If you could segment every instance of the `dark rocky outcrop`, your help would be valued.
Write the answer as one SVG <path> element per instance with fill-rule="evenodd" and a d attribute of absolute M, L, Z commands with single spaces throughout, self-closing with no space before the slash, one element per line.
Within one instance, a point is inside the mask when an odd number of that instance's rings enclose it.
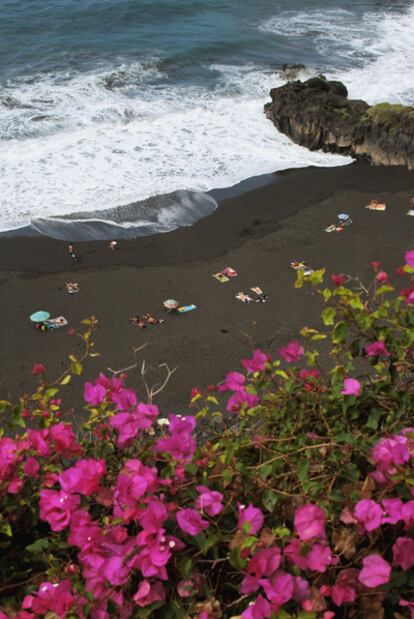
<path fill-rule="evenodd" d="M 414 108 L 405 106 L 385 103 L 370 107 L 365 101 L 348 99 L 347 88 L 340 82 L 328 81 L 320 77 L 310 79 L 304 82 L 298 81 L 291 82 L 270 91 L 272 102 L 265 105 L 265 112 L 279 130 L 288 136 L 295 142 L 310 149 L 343 154 L 367 161 L 376 165 L 403 165 L 414 170 Z"/>

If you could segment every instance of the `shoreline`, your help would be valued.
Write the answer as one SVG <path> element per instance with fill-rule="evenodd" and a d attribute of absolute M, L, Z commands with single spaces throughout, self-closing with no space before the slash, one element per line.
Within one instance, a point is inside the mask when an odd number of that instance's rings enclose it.
<path fill-rule="evenodd" d="M 68 256 L 67 243 L 44 237 L 0 237 L 0 284 L 3 301 L 3 319 L 0 324 L 4 360 L 0 372 L 0 399 L 14 398 L 35 388 L 36 380 L 31 374 L 32 365 L 37 361 L 45 364 L 49 381 L 68 365 L 67 355 L 80 352 L 78 338 L 69 337 L 66 329 L 44 334 L 37 332 L 27 318 L 35 310 L 46 309 L 54 316 L 64 315 L 72 326 L 78 327 L 82 319 L 94 314 L 100 322 L 94 340 L 100 356 L 88 361 L 85 375 L 62 388 L 63 402 L 81 410 L 81 385 L 109 368 L 120 369 L 133 364 L 132 347 L 146 343 L 145 359 L 154 369 L 152 376 L 155 383 L 162 380 L 157 367 L 161 362 L 178 368 L 167 387 L 156 400 L 164 413 L 186 411 L 191 388 L 221 381 L 227 371 L 238 369 L 240 359 L 249 356 L 253 348 L 262 347 L 273 354 L 305 325 L 317 324 L 321 305 L 309 291 L 294 289 L 295 274 L 289 269 L 289 261 L 305 259 L 314 268 L 327 267 L 327 274 L 344 272 L 365 278 L 370 277 L 369 261 L 379 259 L 390 274 L 400 264 L 404 251 L 413 248 L 414 219 L 406 216 L 409 199 L 414 193 L 414 173 L 402 168 L 379 168 L 353 164 L 336 168 L 305 168 L 277 174 L 274 181 L 241 194 L 221 199 L 216 211 L 191 226 L 166 233 L 119 242 L 117 251 L 111 252 L 106 241 L 76 243 L 80 261 L 74 264 Z M 161 301 L 173 297 L 183 304 L 194 303 L 198 309 L 183 316 L 164 314 Z M 244 304 L 234 298 L 237 291 L 246 291 L 258 285 L 269 295 L 269 302 Z M 164 323 L 141 330 L 128 323 L 128 317 L 147 312 L 166 319 Z M 327 234 L 324 230 L 343 210 L 351 215 L 355 223 L 341 234 Z M 239 276 L 224 284 L 217 282 L 211 275 L 227 266 L 235 267 Z M 388 206 L 386 213 L 374 213 L 363 208 L 371 198 L 384 199 Z M 64 284 L 69 281 L 78 281 L 81 291 L 78 295 L 67 295 Z M 128 382 L 143 397 L 144 391 L 138 375 L 131 373 Z"/>

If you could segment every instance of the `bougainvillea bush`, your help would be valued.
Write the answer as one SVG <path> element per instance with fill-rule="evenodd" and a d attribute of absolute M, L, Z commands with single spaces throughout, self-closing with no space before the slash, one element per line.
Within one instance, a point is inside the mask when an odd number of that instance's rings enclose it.
<path fill-rule="evenodd" d="M 70 369 L 53 383 L 48 382 L 44 367 L 37 363 L 32 370 L 39 378 L 38 390 L 15 405 L 2 401 L 2 434 L 0 441 L 0 619 L 83 618 L 260 619 L 373 617 L 414 617 L 414 382 L 414 251 L 409 251 L 398 275 L 408 281 L 403 290 L 394 289 L 379 263 L 372 263 L 372 281 L 368 286 L 346 275 L 332 275 L 330 285 L 325 287 L 323 270 L 306 277 L 299 273 L 296 284 L 324 300 L 320 329 L 305 327 L 297 339 L 268 354 L 258 349 L 241 362 L 242 371 L 229 372 L 220 385 L 191 392 L 192 415 L 161 415 L 156 405 L 127 388 L 125 375 L 100 376 L 84 387 L 86 418 L 76 430 L 66 417 L 59 393 L 92 352 L 91 336 L 96 321 L 85 321 L 85 357 L 70 357 Z"/>

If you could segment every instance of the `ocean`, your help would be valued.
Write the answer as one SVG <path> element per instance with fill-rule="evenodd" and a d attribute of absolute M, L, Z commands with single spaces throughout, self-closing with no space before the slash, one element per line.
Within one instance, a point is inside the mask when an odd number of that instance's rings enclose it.
<path fill-rule="evenodd" d="M 278 133 L 262 112 L 270 89 L 284 83 L 279 70 L 284 63 L 304 63 L 303 78 L 319 74 L 345 82 L 351 97 L 374 103 L 382 101 L 414 103 L 414 3 L 410 0 L 183 0 L 2 0 L 0 16 L 0 230 L 16 229 L 32 223 L 46 234 L 61 236 L 59 222 L 102 221 L 119 226 L 121 236 L 132 229 L 135 234 L 151 234 L 190 224 L 215 209 L 215 200 L 205 192 L 235 184 L 247 178 L 293 167 L 347 165 L 350 158 L 306 151 Z"/>

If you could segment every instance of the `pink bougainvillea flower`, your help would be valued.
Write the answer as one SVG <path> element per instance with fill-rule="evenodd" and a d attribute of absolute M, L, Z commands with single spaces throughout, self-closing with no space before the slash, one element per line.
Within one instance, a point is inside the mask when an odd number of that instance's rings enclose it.
<path fill-rule="evenodd" d="M 247 530 L 248 533 L 255 535 L 262 527 L 264 523 L 264 516 L 262 512 L 259 508 L 254 507 L 251 503 L 246 507 L 239 503 L 238 506 L 239 515 L 238 522 L 238 528 L 242 530 Z"/>
<path fill-rule="evenodd" d="M 414 522 L 414 501 L 412 500 L 403 504 L 402 511 L 401 513 L 402 519 L 407 527 L 410 527 Z"/>
<path fill-rule="evenodd" d="M 405 261 L 406 265 L 410 266 L 410 267 L 414 268 L 414 250 L 410 250 L 405 253 Z"/>
<path fill-rule="evenodd" d="M 413 304 L 414 302 L 414 290 L 410 291 L 409 292 L 405 299 L 405 303 L 408 304 Z"/>
<path fill-rule="evenodd" d="M 294 601 L 301 603 L 302 607 L 303 607 L 304 602 L 310 598 L 311 594 L 309 582 L 303 578 L 299 576 L 294 576 L 294 587 L 292 596 Z"/>
<path fill-rule="evenodd" d="M 375 342 L 370 344 L 365 347 L 365 351 L 368 357 L 375 356 L 388 356 L 391 354 L 390 353 L 386 347 L 385 343 L 382 341 L 377 341 Z"/>
<path fill-rule="evenodd" d="M 40 466 L 38 461 L 35 457 L 31 456 L 29 456 L 25 462 L 23 466 L 23 470 L 25 475 L 29 477 L 37 477 L 39 473 Z"/>
<path fill-rule="evenodd" d="M 204 486 L 197 486 L 196 489 L 201 495 L 197 498 L 195 502 L 195 507 L 200 511 L 204 511 L 208 516 L 214 517 L 222 511 L 223 507 L 222 503 L 223 499 L 223 494 L 217 491 L 213 491 Z"/>
<path fill-rule="evenodd" d="M 26 596 L 23 601 L 22 607 L 30 610 L 37 616 L 44 616 L 50 612 L 55 614 L 60 617 L 65 617 L 72 608 L 75 600 L 74 596 L 71 591 L 71 584 L 69 580 L 64 580 L 59 583 L 44 582 L 40 584 L 38 591 L 31 595 Z"/>
<path fill-rule="evenodd" d="M 198 511 L 191 509 L 184 509 L 176 512 L 176 519 L 179 526 L 182 530 L 192 536 L 196 536 L 197 535 L 209 527 L 209 522 L 203 519 Z"/>
<path fill-rule="evenodd" d="M 381 262 L 377 261 L 372 261 L 371 260 L 370 265 L 374 271 L 375 272 L 377 273 L 378 272 L 381 265 Z"/>
<path fill-rule="evenodd" d="M 155 602 L 161 601 L 161 602 L 165 600 L 165 592 L 163 584 L 160 582 L 156 582 L 151 584 L 148 580 L 144 580 L 139 583 L 138 589 L 133 598 L 136 605 L 140 607 L 145 607 Z"/>
<path fill-rule="evenodd" d="M 92 406 L 96 406 L 102 403 L 105 399 L 106 395 L 106 391 L 105 387 L 100 384 L 94 384 L 90 382 L 87 382 L 84 387 L 84 398 L 87 403 Z"/>
<path fill-rule="evenodd" d="M 287 363 L 298 362 L 304 354 L 304 349 L 302 345 L 296 340 L 291 340 L 286 346 L 279 349 L 279 354 Z"/>
<path fill-rule="evenodd" d="M 347 602 L 351 602 L 355 601 L 357 592 L 356 589 L 358 585 L 358 570 L 350 568 L 352 569 L 343 569 L 338 576 L 334 585 L 331 589 L 331 595 L 332 599 L 337 606 L 340 606 Z"/>
<path fill-rule="evenodd" d="M 370 499 L 363 499 L 358 502 L 355 506 L 354 512 L 355 516 L 360 523 L 362 523 L 367 531 L 370 532 L 380 527 L 382 523 L 382 519 L 383 513 L 381 507 L 374 501 Z"/>
<path fill-rule="evenodd" d="M 395 435 L 389 438 L 382 438 L 373 448 L 371 456 L 372 461 L 376 464 L 378 469 L 384 472 L 394 474 L 396 466 L 402 465 L 408 461 L 410 457 L 410 452 L 407 438 L 405 436 Z"/>
<path fill-rule="evenodd" d="M 414 540 L 410 538 L 404 537 L 398 537 L 393 547 L 393 565 L 402 568 L 405 572 L 409 569 L 414 566 Z"/>
<path fill-rule="evenodd" d="M 35 363 L 32 368 L 32 374 L 35 375 L 41 375 L 45 372 L 45 368 L 43 364 L 41 363 Z"/>
<path fill-rule="evenodd" d="M 127 581 L 131 570 L 126 566 L 123 557 L 118 555 L 113 555 L 107 559 L 103 567 L 102 571 L 105 577 L 111 585 L 116 586 L 124 585 Z"/>
<path fill-rule="evenodd" d="M 376 276 L 376 280 L 380 283 L 384 283 L 387 282 L 388 278 L 388 274 L 387 273 L 383 271 L 379 271 Z"/>
<path fill-rule="evenodd" d="M 414 619 L 414 602 L 412 602 L 402 599 L 400 599 L 399 602 L 400 605 L 409 609 L 411 615 L 411 619 Z"/>
<path fill-rule="evenodd" d="M 246 568 L 247 573 L 255 576 L 256 578 L 271 577 L 280 566 L 282 560 L 280 548 L 276 547 L 265 548 L 256 553 L 249 562 Z"/>
<path fill-rule="evenodd" d="M 391 565 L 378 554 L 367 555 L 363 560 L 363 567 L 358 577 L 359 582 L 369 588 L 375 588 L 390 581 L 391 569 Z"/>
<path fill-rule="evenodd" d="M 53 449 L 66 458 L 70 456 L 78 455 L 82 455 L 84 450 L 76 441 L 76 437 L 71 424 L 60 422 L 51 426 L 49 430 L 50 437 L 53 442 Z"/>
<path fill-rule="evenodd" d="M 117 414 L 111 418 L 109 423 L 111 427 L 113 427 L 118 434 L 117 445 L 121 448 L 129 446 L 141 430 L 147 430 L 153 424 L 159 413 L 157 406 L 140 403 L 132 412 L 122 412 Z"/>
<path fill-rule="evenodd" d="M 182 463 L 191 461 L 193 455 L 196 449 L 196 441 L 192 434 L 195 428 L 196 422 L 195 417 L 182 417 L 179 415 L 169 415 L 169 436 L 160 439 L 156 442 L 155 451 L 168 454 L 176 460 Z"/>
<path fill-rule="evenodd" d="M 358 396 L 360 395 L 362 391 L 362 387 L 361 383 L 357 380 L 352 378 L 345 378 L 344 381 L 343 388 L 341 392 L 341 394 L 346 395 Z"/>
<path fill-rule="evenodd" d="M 385 513 L 382 518 L 382 522 L 385 523 L 395 524 L 401 520 L 402 520 L 402 516 L 403 504 L 401 500 L 395 498 L 393 499 L 385 499 L 381 502 Z"/>
<path fill-rule="evenodd" d="M 50 524 L 52 531 L 57 532 L 62 530 L 67 527 L 70 521 L 72 512 L 79 506 L 80 498 L 78 495 L 71 495 L 63 491 L 58 491 L 45 489 L 40 491 L 40 518 L 46 521 Z"/>
<path fill-rule="evenodd" d="M 265 370 L 265 365 L 268 360 L 268 356 L 259 349 L 256 349 L 253 354 L 253 357 L 250 359 L 242 359 L 241 364 L 248 372 L 252 373 Z"/>
<path fill-rule="evenodd" d="M 278 613 L 281 606 L 293 598 L 294 584 L 294 579 L 292 575 L 282 570 L 278 570 L 270 579 L 263 579 L 262 585 L 268 599 L 272 605 L 272 610 Z"/>
<path fill-rule="evenodd" d="M 346 279 L 345 275 L 341 274 L 337 275 L 338 274 L 332 274 L 331 277 L 331 279 L 335 286 L 338 287 L 342 286 Z"/>
<path fill-rule="evenodd" d="M 221 391 L 228 391 L 226 390 L 235 391 L 244 390 L 244 386 L 246 381 L 246 377 L 242 374 L 238 372 L 228 372 L 222 384 L 219 385 L 218 390 Z"/>
<path fill-rule="evenodd" d="M 325 539 L 325 513 L 321 508 L 314 504 L 308 503 L 298 508 L 295 513 L 294 522 L 295 531 L 302 541 L 306 541 L 314 539 Z"/>
<path fill-rule="evenodd" d="M 238 412 L 245 406 L 249 409 L 253 408 L 259 403 L 260 399 L 257 395 L 249 393 L 244 390 L 239 390 L 234 392 L 227 402 L 226 409 L 229 412 L 235 413 Z"/>
<path fill-rule="evenodd" d="M 86 496 L 90 496 L 95 493 L 98 489 L 101 479 L 106 472 L 106 465 L 104 460 L 86 459 L 88 460 L 80 460 L 72 467 L 63 471 L 59 477 L 59 482 L 63 490 L 69 493 L 78 493 Z"/>
<path fill-rule="evenodd" d="M 305 552 L 303 552 L 303 544 L 297 539 L 292 539 L 289 543 L 284 549 L 284 556 L 288 558 L 292 563 L 302 570 L 306 570 L 308 566 L 306 561 Z"/>
<path fill-rule="evenodd" d="M 136 407 L 138 401 L 136 393 L 131 389 L 123 388 L 113 392 L 111 392 L 111 399 L 116 405 L 119 411 L 126 412 Z"/>
<path fill-rule="evenodd" d="M 332 553 L 330 547 L 324 544 L 314 544 L 306 556 L 306 564 L 309 569 L 323 573 L 325 572 L 328 566 L 336 563 L 336 559 L 333 558 Z"/>
<path fill-rule="evenodd" d="M 259 595 L 254 602 L 249 605 L 249 607 L 240 615 L 244 619 L 265 619 L 269 618 L 272 614 L 272 610 L 270 605 L 268 601 L 261 595 Z"/>

